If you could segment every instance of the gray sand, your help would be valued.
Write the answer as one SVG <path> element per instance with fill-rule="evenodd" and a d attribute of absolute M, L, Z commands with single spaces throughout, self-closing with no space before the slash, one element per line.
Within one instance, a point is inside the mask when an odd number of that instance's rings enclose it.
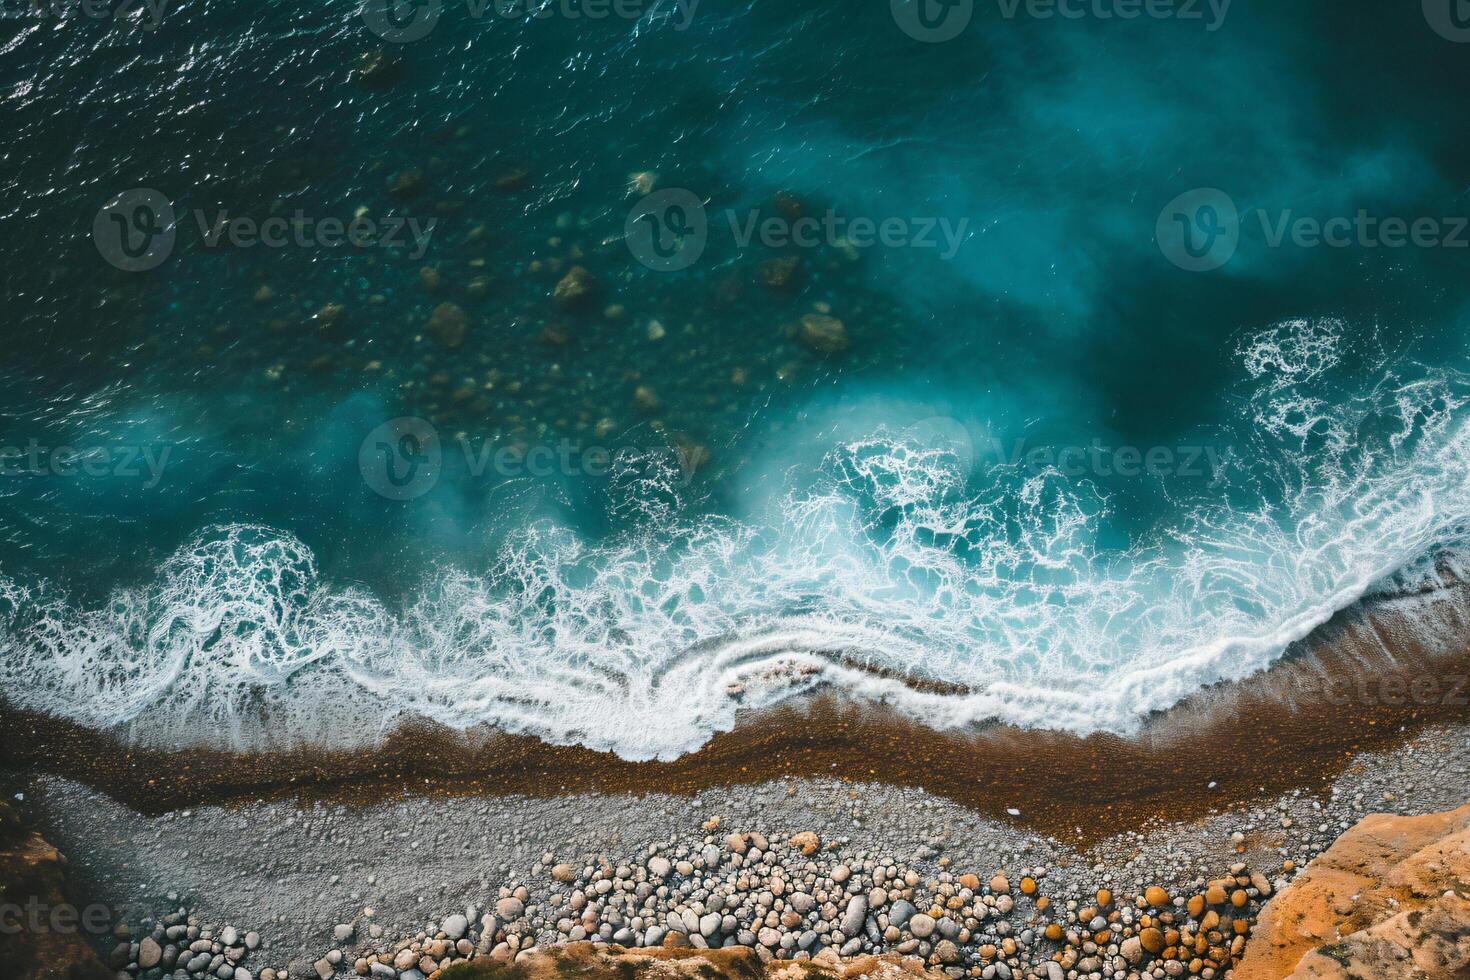
<path fill-rule="evenodd" d="M 804 830 L 841 842 L 835 853 L 889 857 L 925 874 L 937 874 L 945 857 L 951 871 L 990 875 L 1003 868 L 1015 879 L 1026 870 L 1045 869 L 1045 890 L 1054 900 L 1085 899 L 1101 886 L 1131 895 L 1154 883 L 1183 892 L 1243 861 L 1276 877 L 1286 857 L 1302 866 L 1345 829 L 1370 812 L 1423 813 L 1459 807 L 1470 795 L 1470 725 L 1430 730 L 1395 750 L 1360 757 L 1324 799 L 1300 792 L 1261 805 L 1187 824 L 1139 828 L 1080 853 L 1063 842 L 1015 829 L 920 790 L 826 780 L 783 780 L 759 786 L 708 790 L 696 796 L 582 796 L 552 800 L 517 798 L 390 801 L 365 808 L 274 803 L 141 816 L 84 786 L 49 777 L 35 780 L 26 793 L 47 836 L 70 857 L 73 879 L 81 890 L 131 924 L 188 905 L 200 921 L 260 931 L 265 945 L 252 959 L 256 968 L 315 960 L 334 947 L 333 926 L 358 919 L 381 927 L 384 941 L 416 934 L 449 913 L 492 907 L 501 888 L 527 887 L 532 905 L 545 899 L 552 885 L 543 857 L 581 867 L 604 857 L 614 863 L 646 858 L 651 843 L 697 849 L 709 835 L 700 825 L 720 816 L 719 833 L 759 830 L 774 841 Z M 1244 833 L 1244 855 L 1231 841 Z"/>

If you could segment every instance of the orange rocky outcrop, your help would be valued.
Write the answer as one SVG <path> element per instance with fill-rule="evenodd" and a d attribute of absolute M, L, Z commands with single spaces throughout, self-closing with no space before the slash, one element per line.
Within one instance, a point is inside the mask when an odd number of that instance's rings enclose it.
<path fill-rule="evenodd" d="M 1388 980 L 1462 977 L 1470 975 L 1470 824 L 1469 804 L 1455 811 L 1416 817 L 1375 814 L 1362 820 L 1308 866 L 1304 872 L 1265 907 L 1244 956 L 1234 971 L 1234 980 L 1302 980 L 1324 978 Z"/>
<path fill-rule="evenodd" d="M 7 920 L 0 924 L 0 975 L 10 980 L 109 980 L 113 976 L 78 929 L 76 915 L 61 916 L 52 914 L 68 909 L 65 886 L 65 857 L 40 836 L 23 828 L 12 807 L 0 801 L 0 915 Z"/>
<path fill-rule="evenodd" d="M 512 966 L 488 959 L 469 962 L 435 973 L 430 980 L 566 980 L 569 976 L 589 980 L 784 980 L 811 980 L 814 976 L 828 980 L 949 980 L 944 974 L 925 969 L 920 960 L 889 955 L 840 959 L 833 950 L 825 950 L 807 963 L 781 962 L 765 963 L 749 948 L 706 950 L 682 948 L 629 949 L 586 941 L 535 951 L 517 958 Z"/>

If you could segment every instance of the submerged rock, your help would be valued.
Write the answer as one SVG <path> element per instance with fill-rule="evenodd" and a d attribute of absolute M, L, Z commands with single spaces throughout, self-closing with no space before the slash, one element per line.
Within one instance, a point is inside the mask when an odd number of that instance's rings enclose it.
<path fill-rule="evenodd" d="M 316 329 L 323 331 L 331 331 L 343 324 L 346 317 L 346 307 L 339 303 L 327 303 L 312 316 L 311 323 Z"/>
<path fill-rule="evenodd" d="M 427 327 L 429 334 L 442 345 L 451 349 L 457 348 L 463 344 L 469 330 L 469 319 L 463 309 L 453 302 L 444 302 L 434 309 Z"/>
<path fill-rule="evenodd" d="M 588 270 L 581 266 L 573 266 L 557 284 L 553 296 L 554 302 L 563 309 L 578 309 L 586 306 L 595 295 L 598 287 L 596 279 Z"/>
<path fill-rule="evenodd" d="M 425 177 L 423 171 L 418 168 L 409 168 L 394 175 L 390 182 L 389 193 L 396 197 L 405 198 L 419 195 L 425 188 Z"/>
<path fill-rule="evenodd" d="M 806 346 L 815 352 L 827 354 L 843 351 L 850 347 L 850 341 L 844 323 L 839 319 L 819 312 L 805 315 L 800 324 L 799 337 Z"/>
<path fill-rule="evenodd" d="M 639 411 L 649 414 L 653 414 L 662 410 L 662 404 L 656 392 L 650 385 L 640 385 L 635 390 L 633 396 L 634 405 Z"/>
<path fill-rule="evenodd" d="M 630 174 L 628 192 L 630 196 L 644 196 L 653 192 L 657 187 L 659 178 L 657 173 L 653 171 L 642 171 Z"/>
<path fill-rule="evenodd" d="M 362 53 L 354 73 L 357 82 L 367 88 L 382 88 L 393 84 L 402 77 L 403 65 L 384 48 Z"/>
<path fill-rule="evenodd" d="M 765 261 L 760 268 L 760 278 L 764 285 L 774 290 L 781 291 L 789 290 L 795 285 L 800 265 L 800 256 L 786 256 Z"/>
<path fill-rule="evenodd" d="M 782 190 L 775 195 L 774 204 L 777 211 L 790 220 L 799 219 L 803 213 L 802 205 L 795 193 L 788 190 Z"/>
<path fill-rule="evenodd" d="M 501 171 L 496 178 L 495 185 L 498 190 L 508 192 L 518 190 L 524 187 L 529 177 L 529 171 L 523 167 L 512 167 Z"/>

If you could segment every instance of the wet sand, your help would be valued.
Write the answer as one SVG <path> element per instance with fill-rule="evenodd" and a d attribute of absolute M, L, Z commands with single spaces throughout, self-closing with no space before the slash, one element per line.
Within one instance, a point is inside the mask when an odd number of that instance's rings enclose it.
<path fill-rule="evenodd" d="M 1470 720 L 1470 649 L 1461 643 L 1426 644 L 1417 619 L 1425 610 L 1379 607 L 1370 615 L 1357 610 L 1340 615 L 1275 667 L 1243 682 L 1211 688 L 1151 720 L 1137 737 L 1079 736 L 995 726 L 982 730 L 934 731 L 882 707 L 847 702 L 830 695 L 745 718 L 733 732 L 718 735 L 699 751 L 672 762 L 631 763 L 610 754 L 492 732 L 460 733 L 428 725 L 401 729 L 374 751 L 241 754 L 195 749 L 173 752 L 129 746 L 113 735 L 11 708 L 0 710 L 0 768 L 57 775 L 96 787 L 144 814 L 210 803 L 294 797 L 360 804 L 411 796 L 518 795 L 543 798 L 582 793 L 694 793 L 711 786 L 755 784 L 786 776 L 820 777 L 923 788 L 982 813 L 1081 845 L 1153 821 L 1182 821 L 1235 808 L 1291 790 L 1321 792 L 1363 751 L 1389 748 L 1427 725 Z M 1441 634 L 1465 636 L 1464 589 L 1436 604 Z"/>

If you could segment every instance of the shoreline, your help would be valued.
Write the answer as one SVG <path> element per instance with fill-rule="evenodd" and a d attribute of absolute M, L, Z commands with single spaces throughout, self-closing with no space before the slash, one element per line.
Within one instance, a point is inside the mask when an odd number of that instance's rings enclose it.
<path fill-rule="evenodd" d="M 177 934 L 248 963 L 251 980 L 319 980 L 352 975 L 428 980 L 446 965 L 475 957 L 503 964 L 583 940 L 633 946 L 736 946 L 779 962 L 839 954 L 917 956 L 935 979 L 1011 975 L 1055 980 L 1048 964 L 1109 965 L 1119 977 L 1143 962 L 1221 978 L 1243 952 L 1263 902 L 1366 814 L 1448 811 L 1470 797 L 1470 652 L 1442 641 L 1465 634 L 1465 587 L 1344 613 L 1271 669 L 1240 683 L 1216 686 L 1150 721 L 1135 739 L 1010 730 L 935 732 L 882 707 L 823 697 L 749 718 L 696 753 L 671 763 L 637 763 L 528 738 L 421 727 L 400 731 L 375 751 L 251 755 L 147 750 L 75 725 L 11 710 L 0 711 L 0 785 L 21 793 L 39 828 L 68 855 L 78 889 L 133 930 L 128 939 L 93 937 L 101 952 L 142 980 L 156 975 L 137 965 L 141 938 Z M 711 917 L 708 895 L 739 878 L 737 839 L 767 841 L 759 886 L 740 892 L 736 915 Z M 901 869 L 885 888 L 938 921 L 951 914 L 943 947 L 938 932 L 921 938 L 880 911 L 875 890 L 889 867 Z M 807 886 L 830 897 L 799 921 L 762 896 L 779 886 L 768 875 L 810 876 Z M 1176 945 L 1139 953 L 1142 930 L 1192 936 L 1198 965 Z M 597 898 L 609 880 L 615 897 L 652 884 L 635 919 Z M 862 936 L 842 932 L 847 901 L 872 895 Z M 1219 886 L 1244 902 L 1189 910 Z M 994 875 L 1035 882 L 1033 894 L 993 887 Z M 1119 899 L 1095 929 L 1099 890 Z M 254 937 L 259 949 L 221 943 L 219 936 Z M 693 870 L 656 874 L 656 856 Z M 579 892 L 594 912 L 566 913 Z M 1145 900 L 1154 888 L 1169 894 L 1168 906 Z M 503 905 L 521 913 L 477 920 Z M 852 874 L 854 894 L 832 874 Z M 698 861 L 718 850 L 707 875 Z"/>
<path fill-rule="evenodd" d="M 843 700 L 830 692 L 742 718 L 734 731 L 717 735 L 701 749 L 672 762 L 629 762 L 602 751 L 547 744 L 534 737 L 475 731 L 463 733 L 426 723 L 403 727 L 371 750 L 310 750 L 268 754 L 240 754 L 208 749 L 168 751 L 127 744 L 116 735 L 0 705 L 1 767 L 65 777 L 97 788 L 132 808 L 150 814 L 211 803 L 297 798 L 365 805 L 394 798 L 523 795 L 540 798 L 589 793 L 694 793 L 716 786 L 748 785 L 786 777 L 828 777 L 925 789 L 986 815 L 1083 844 L 1144 822 L 1194 819 L 1294 789 L 1319 793 L 1362 751 L 1389 748 L 1428 725 L 1470 720 L 1470 645 L 1443 653 L 1423 641 L 1424 596 L 1341 614 L 1271 668 L 1243 681 L 1211 687 L 1148 721 L 1134 738 L 1099 733 L 1086 737 L 998 725 L 979 730 L 938 731 L 881 706 Z M 1459 585 L 1430 597 L 1445 634 L 1465 636 L 1467 588 Z"/>
<path fill-rule="evenodd" d="M 822 779 L 788 779 L 679 794 L 404 798 L 365 806 L 261 800 L 144 816 L 83 785 L 52 777 L 33 778 L 25 800 L 45 836 L 64 851 L 77 889 L 133 931 L 122 943 L 110 933 L 93 938 L 105 957 L 138 956 L 140 937 L 189 924 L 198 934 L 255 936 L 247 963 L 256 980 L 287 972 L 292 980 L 387 974 L 371 967 L 393 965 L 395 980 L 426 980 L 425 956 L 438 966 L 472 955 L 497 963 L 586 939 L 639 948 L 677 946 L 762 946 L 782 962 L 839 948 L 834 933 L 855 898 L 882 883 L 892 926 L 895 888 L 914 892 L 902 900 L 947 925 L 921 937 L 906 925 L 890 935 L 875 895 L 867 907 L 881 934 L 842 935 L 840 946 L 862 937 L 859 954 L 918 955 L 931 969 L 957 980 L 1004 961 L 1017 977 L 1053 978 L 1046 963 L 1098 960 L 1133 977 L 1141 930 L 1163 922 L 1165 935 L 1223 933 L 1232 963 L 1245 951 L 1262 904 L 1365 816 L 1378 812 L 1417 814 L 1449 810 L 1470 796 L 1470 724 L 1434 727 L 1388 751 L 1366 753 L 1321 795 L 1293 790 L 1253 806 L 1197 820 L 1134 828 L 1081 847 L 996 820 L 920 789 Z M 828 896 L 800 920 L 784 917 L 773 875 Z M 737 916 L 733 931 L 712 933 L 709 895 L 733 887 L 736 900 L 721 912 Z M 743 845 L 764 851 L 768 858 L 746 869 L 731 860 Z M 1214 938 L 1196 951 L 1205 964 L 1227 962 Z M 1180 951 L 1146 956 L 1145 964 L 1191 959 Z M 1190 908 L 1220 884 L 1228 899 L 1208 898 L 1202 913 Z M 1167 894 L 1168 902 L 1143 901 L 1155 887 Z M 879 868 L 897 868 L 897 875 L 875 882 Z M 631 910 L 613 901 L 625 894 L 637 898 Z M 1115 900 L 1105 908 L 1096 895 L 1105 889 Z M 645 879 L 662 892 L 639 891 Z"/>

